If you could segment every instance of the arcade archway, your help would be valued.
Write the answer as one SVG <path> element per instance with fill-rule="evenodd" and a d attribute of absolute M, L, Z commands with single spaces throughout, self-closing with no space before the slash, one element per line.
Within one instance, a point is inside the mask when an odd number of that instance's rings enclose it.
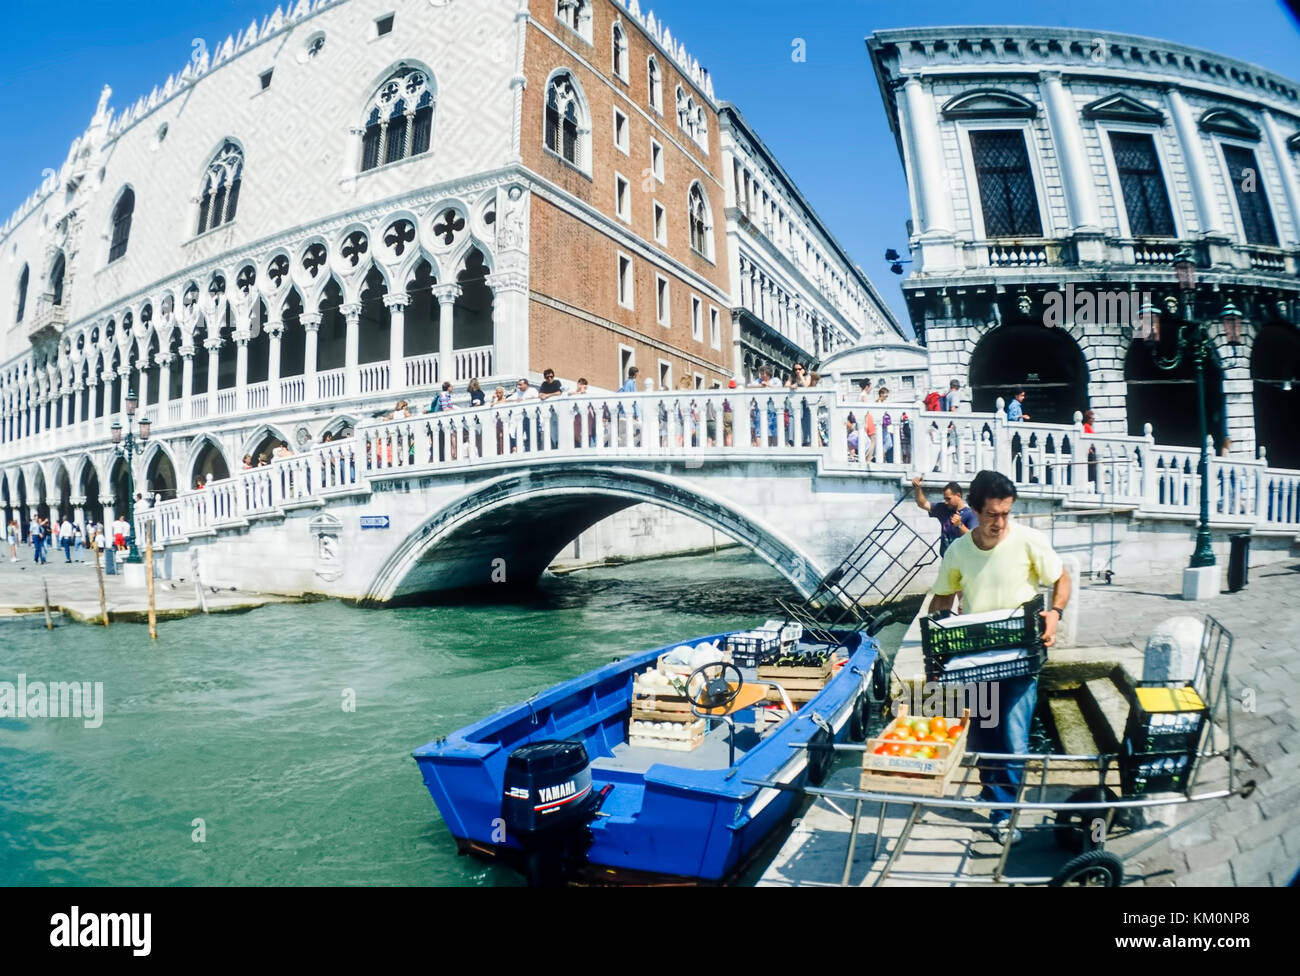
<path fill-rule="evenodd" d="M 1037 324 L 1014 324 L 1001 327 L 985 335 L 977 345 L 971 358 L 970 377 L 973 411 L 995 411 L 998 396 L 1009 400 L 1018 387 L 1026 390 L 1025 411 L 1035 421 L 1066 424 L 1073 422 L 1074 412 L 1088 409 L 1088 369 L 1081 350 L 1069 335 L 1060 330 Z"/>
<path fill-rule="evenodd" d="M 1251 362 L 1251 372 L 1254 389 L 1254 409 L 1257 443 L 1266 447 L 1268 463 L 1273 467 L 1300 468 L 1300 346 L 1300 330 L 1286 323 L 1270 323 L 1262 326 L 1255 340 Z"/>
<path fill-rule="evenodd" d="M 1197 448 L 1200 440 L 1195 369 L 1188 356 L 1176 369 L 1165 371 L 1157 366 L 1155 356 L 1139 338 L 1131 344 L 1125 360 L 1127 399 L 1128 433 L 1135 436 L 1143 435 L 1145 423 L 1152 423 L 1156 443 Z M 1217 451 L 1226 435 L 1225 407 L 1222 370 L 1212 357 L 1204 365 L 1207 427 Z M 1165 348 L 1163 341 L 1160 352 L 1167 355 L 1176 347 Z"/>

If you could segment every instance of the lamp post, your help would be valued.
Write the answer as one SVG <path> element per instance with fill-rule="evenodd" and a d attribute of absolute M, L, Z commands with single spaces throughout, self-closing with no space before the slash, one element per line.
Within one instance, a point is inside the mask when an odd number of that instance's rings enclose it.
<path fill-rule="evenodd" d="M 139 437 L 133 433 L 134 416 L 138 407 L 138 399 L 134 390 L 128 390 L 125 401 L 128 427 L 124 438 L 121 422 L 115 421 L 111 427 L 112 442 L 118 455 L 125 458 L 128 478 L 127 517 L 131 530 L 129 551 L 125 563 L 142 563 L 141 557 L 137 548 L 134 518 L 134 481 L 132 471 L 132 457 L 144 453 L 151 431 L 151 422 L 143 417 L 139 422 Z"/>
<path fill-rule="evenodd" d="M 1177 369 L 1190 359 L 1195 371 L 1200 439 L 1200 514 L 1194 550 L 1189 563 L 1190 570 L 1216 565 L 1209 524 L 1209 458 L 1207 446 L 1208 432 L 1204 372 L 1205 362 L 1212 353 L 1214 338 L 1204 324 L 1195 319 L 1196 266 L 1191 252 L 1185 247 L 1174 256 L 1174 267 L 1182 300 L 1183 314 L 1178 330 L 1176 349 L 1168 356 L 1162 356 L 1158 349 L 1160 334 L 1160 312 L 1149 300 L 1142 305 L 1139 314 L 1142 336 L 1158 368 L 1167 371 Z M 1242 314 L 1229 299 L 1220 313 L 1226 336 L 1235 350 L 1241 339 Z"/>

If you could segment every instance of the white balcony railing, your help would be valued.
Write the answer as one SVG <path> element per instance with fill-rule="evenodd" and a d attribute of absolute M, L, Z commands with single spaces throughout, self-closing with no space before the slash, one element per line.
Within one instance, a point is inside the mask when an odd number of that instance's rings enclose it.
<path fill-rule="evenodd" d="M 269 382 L 259 382 L 246 387 L 247 409 L 251 411 L 263 409 L 269 405 Z"/>
<path fill-rule="evenodd" d="M 359 392 L 364 395 L 388 392 L 390 388 L 389 377 L 389 363 L 385 361 L 361 365 L 359 369 Z"/>
<path fill-rule="evenodd" d="M 319 400 L 337 399 L 343 397 L 345 392 L 346 374 L 344 367 L 317 373 L 317 388 L 316 395 Z"/>
<path fill-rule="evenodd" d="M 404 359 L 406 388 L 427 387 L 436 386 L 439 382 L 438 358 L 437 354 L 421 355 Z"/>
<path fill-rule="evenodd" d="M 477 347 L 457 350 L 452 354 L 455 361 L 455 370 L 454 381 L 458 383 L 466 382 L 470 379 L 486 377 L 493 375 L 493 346 L 488 346 Z"/>
<path fill-rule="evenodd" d="M 281 404 L 287 406 L 303 403 L 305 399 L 306 384 L 304 376 L 300 375 L 280 379 Z"/>

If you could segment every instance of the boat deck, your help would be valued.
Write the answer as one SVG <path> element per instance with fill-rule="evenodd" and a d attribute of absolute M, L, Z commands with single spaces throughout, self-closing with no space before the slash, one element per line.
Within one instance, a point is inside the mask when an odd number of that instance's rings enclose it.
<path fill-rule="evenodd" d="M 643 774 L 650 766 L 659 763 L 695 770 L 728 769 L 731 763 L 728 741 L 728 730 L 725 723 L 719 722 L 707 734 L 699 746 L 689 751 L 652 748 L 621 743 L 614 748 L 613 755 L 598 758 L 592 764 L 593 775 L 598 778 L 603 771 Z M 759 737 L 752 727 L 744 727 L 738 724 L 736 730 L 736 759 L 738 760 L 759 742 Z"/>

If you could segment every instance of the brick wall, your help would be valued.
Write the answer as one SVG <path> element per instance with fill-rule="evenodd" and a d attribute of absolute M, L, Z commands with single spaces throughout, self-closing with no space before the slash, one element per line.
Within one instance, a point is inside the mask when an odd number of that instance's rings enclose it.
<path fill-rule="evenodd" d="M 628 40 L 626 81 L 613 75 L 611 30 L 620 10 L 608 0 L 595 2 L 591 45 L 556 18 L 554 0 L 534 0 L 529 11 L 537 21 L 527 31 L 521 146 L 523 163 L 560 191 L 552 202 L 535 195 L 530 220 L 530 366 L 539 371 L 549 366 L 562 376 L 584 375 L 598 386 L 618 386 L 618 344 L 632 346 L 643 377 L 656 376 L 660 357 L 673 363 L 673 380 L 700 371 L 709 383 L 728 374 L 731 346 L 721 149 L 717 116 L 703 96 L 630 20 L 619 17 Z M 544 129 L 547 80 L 556 69 L 569 70 L 581 90 L 591 122 L 590 176 L 545 149 Z M 712 261 L 690 248 L 687 215 L 688 188 L 697 180 L 708 197 L 712 220 Z M 680 83 L 707 112 L 708 154 L 677 126 L 674 92 Z M 618 254 L 631 258 L 633 269 L 633 308 L 625 308 L 618 302 Z M 662 115 L 648 105 L 647 57 L 654 52 L 662 77 Z M 656 274 L 669 280 L 670 327 L 657 324 Z M 629 181 L 628 221 L 621 218 L 615 208 L 616 173 Z M 614 109 L 627 116 L 627 153 L 614 144 Z M 654 202 L 665 208 L 667 246 L 654 241 Z M 701 298 L 702 339 L 691 338 L 690 296 Z M 663 147 L 663 183 L 650 173 L 652 137 Z M 709 344 L 708 307 L 718 308 L 721 333 L 719 349 Z M 568 196 L 598 212 L 585 214 Z"/>

